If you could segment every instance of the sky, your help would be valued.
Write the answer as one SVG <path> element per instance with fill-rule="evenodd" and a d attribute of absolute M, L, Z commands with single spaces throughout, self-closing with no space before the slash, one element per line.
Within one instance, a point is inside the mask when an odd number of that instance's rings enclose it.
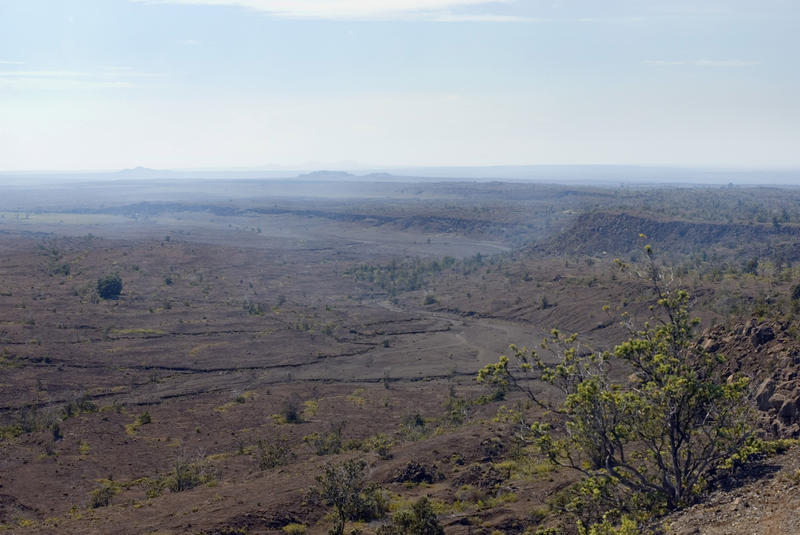
<path fill-rule="evenodd" d="M 39 170 L 109 170 L 141 166 L 160 169 L 361 166 L 368 167 L 590 164 L 690 166 L 748 168 L 800 168 L 800 2 L 793 0 L 0 0 L 0 171 Z"/>

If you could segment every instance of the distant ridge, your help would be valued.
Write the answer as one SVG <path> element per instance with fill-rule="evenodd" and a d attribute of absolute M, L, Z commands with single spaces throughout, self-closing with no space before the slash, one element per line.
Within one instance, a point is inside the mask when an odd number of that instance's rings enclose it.
<path fill-rule="evenodd" d="M 800 257 L 800 246 L 794 239 L 798 232 L 798 227 L 794 225 L 750 224 L 714 222 L 696 222 L 613 212 L 593 212 L 580 215 L 569 229 L 528 249 L 531 254 L 582 254 L 597 255 L 604 254 L 624 256 L 641 250 L 643 243 L 639 238 L 640 233 L 646 235 L 648 241 L 663 251 L 689 253 L 716 247 L 744 257 L 780 255 L 794 262 Z"/>
<path fill-rule="evenodd" d="M 363 175 L 358 175 L 344 171 L 319 170 L 297 175 L 297 179 L 302 180 L 325 181 L 352 181 L 356 180 L 365 181 L 393 181 L 402 178 L 387 172 L 374 172 Z M 414 177 L 419 179 L 420 177 Z"/>
<path fill-rule="evenodd" d="M 261 169 L 186 169 L 168 170 L 139 167 L 121 170 L 95 171 L 0 171 L 0 184 L 14 184 L 51 183 L 67 181 L 129 180 L 227 179 L 244 180 L 289 180 L 329 182 L 341 181 L 408 182 L 454 182 L 459 181 L 480 182 L 503 181 L 615 186 L 628 185 L 652 186 L 657 185 L 787 185 L 800 186 L 800 169 L 748 169 L 673 167 L 663 166 L 602 165 L 524 165 L 520 166 L 493 166 L 367 167 L 312 170 L 305 168 Z"/>
<path fill-rule="evenodd" d="M 176 172 L 168 170 L 161 170 L 142 167 L 139 166 L 131 169 L 124 169 L 115 173 L 117 178 L 132 179 L 147 179 L 170 178 L 174 178 L 178 175 Z"/>
<path fill-rule="evenodd" d="M 297 175 L 296 179 L 307 180 L 347 180 L 356 178 L 356 175 L 343 171 L 339 171 L 319 170 Z"/>

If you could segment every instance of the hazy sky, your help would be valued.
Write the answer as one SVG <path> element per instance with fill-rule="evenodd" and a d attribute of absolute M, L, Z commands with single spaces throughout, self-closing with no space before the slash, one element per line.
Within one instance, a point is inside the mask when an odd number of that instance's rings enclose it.
<path fill-rule="evenodd" d="M 239 167 L 354 161 L 366 165 L 648 164 L 800 167 L 800 0 L 245 0 L 0 0 L 0 170 Z"/>

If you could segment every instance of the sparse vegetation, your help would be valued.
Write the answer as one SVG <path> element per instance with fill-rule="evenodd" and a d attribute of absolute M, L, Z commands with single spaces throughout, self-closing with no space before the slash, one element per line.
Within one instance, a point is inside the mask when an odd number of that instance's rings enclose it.
<path fill-rule="evenodd" d="M 395 514 L 392 519 L 391 523 L 380 527 L 377 532 L 378 535 L 443 535 L 444 531 L 437 518 L 430 503 L 426 497 L 421 497 L 412 507 L 410 511 L 403 511 Z"/>
<path fill-rule="evenodd" d="M 723 397 L 756 407 L 756 434 L 772 439 L 797 435 L 799 427 L 797 363 L 800 310 L 799 200 L 797 188 L 593 187 L 511 183 L 342 184 L 336 199 L 274 196 L 273 182 L 226 182 L 224 195 L 211 180 L 191 195 L 205 204 L 121 201 L 58 213 L 46 207 L 71 205 L 70 197 L 42 200 L 42 209 L 0 213 L 0 310 L 0 437 L 4 455 L 2 531 L 87 532 L 125 517 L 130 531 L 145 531 L 154 520 L 164 531 L 229 534 L 267 529 L 287 533 L 321 532 L 340 523 L 335 505 L 320 498 L 302 504 L 302 493 L 328 460 L 336 467 L 349 458 L 364 459 L 361 500 L 370 504 L 344 522 L 347 534 L 441 533 L 438 518 L 448 531 L 562 535 L 591 534 L 645 533 L 652 525 L 677 534 L 731 516 L 741 523 L 775 510 L 758 529 L 792 533 L 769 524 L 783 511 L 797 511 L 798 451 L 792 442 L 750 441 L 721 461 L 713 448 L 747 434 L 748 423 L 723 427 L 712 448 L 701 439 L 725 418 L 736 419 Z M 671 381 L 684 373 L 662 348 L 664 322 L 672 323 L 647 293 L 651 281 L 623 274 L 611 260 L 617 255 L 646 275 L 648 254 L 630 246 L 640 227 L 670 251 L 663 287 L 687 289 L 688 303 L 711 329 L 693 332 L 681 350 L 692 363 L 692 381 Z M 662 382 L 691 400 L 705 399 L 704 427 L 685 441 L 695 460 L 710 452 L 715 458 L 711 472 L 680 473 L 692 490 L 670 503 L 668 485 L 680 478 L 659 471 L 672 460 L 666 447 L 657 456 L 647 442 L 668 426 L 658 416 L 669 400 L 647 385 Z M 551 324 L 582 336 L 549 335 L 547 348 L 507 352 L 510 378 L 481 387 L 471 379 L 503 343 L 525 337 L 536 339 Z M 119 299 L 101 300 L 95 274 L 118 273 L 125 284 Z M 585 375 L 584 385 L 560 391 L 561 379 L 545 380 L 559 363 Z M 657 353 L 664 371 L 649 378 L 635 367 L 652 363 Z M 596 421 L 608 423 L 622 447 L 609 445 Z M 623 449 L 626 463 L 639 471 L 649 486 L 631 489 L 640 477 L 620 463 Z M 394 517 L 375 521 L 384 501 Z M 387 486 L 375 496 L 369 477 Z M 669 529 L 675 517 L 686 520 L 682 528 Z M 781 497 L 781 508 L 773 508 L 769 496 Z M 522 374 L 522 353 L 532 368 Z M 736 511 L 730 496 L 743 496 Z M 753 378 L 742 391 L 740 376 Z"/>
<path fill-rule="evenodd" d="M 744 403 L 748 382 L 747 377 L 725 376 L 723 356 L 707 353 L 697 345 L 694 330 L 697 321 L 688 314 L 689 295 L 683 290 L 669 290 L 664 287 L 664 276 L 652 259 L 652 250 L 647 246 L 649 276 L 661 313 L 639 330 L 631 326 L 631 337 L 616 346 L 613 352 L 595 353 L 577 344 L 577 335 L 565 337 L 555 329 L 541 347 L 555 349 L 558 361 L 545 361 L 536 351 L 511 346 L 518 368 L 513 368 L 507 356 L 482 369 L 478 381 L 524 392 L 533 403 L 560 416 L 554 423 L 534 422 L 530 429 L 530 439 L 551 463 L 578 471 L 583 478 L 579 484 L 581 500 L 596 500 L 603 503 L 583 508 L 586 523 L 598 523 L 599 531 L 615 518 L 625 526 L 631 521 L 625 514 L 655 513 L 694 503 L 723 474 L 727 459 L 734 457 L 745 461 L 752 445 L 748 406 Z M 534 377 L 559 389 L 564 395 L 556 405 L 546 400 L 528 379 Z M 626 381 L 614 380 L 610 372 L 615 358 L 633 371 Z"/>

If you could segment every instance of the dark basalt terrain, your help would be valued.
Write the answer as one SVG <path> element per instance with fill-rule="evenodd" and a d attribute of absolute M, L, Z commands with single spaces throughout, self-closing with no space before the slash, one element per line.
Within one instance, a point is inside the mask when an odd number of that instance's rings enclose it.
<path fill-rule="evenodd" d="M 535 346 L 552 327 L 578 334 L 594 348 L 609 349 L 625 336 L 619 317 L 645 318 L 652 302 L 645 282 L 635 276 L 644 235 L 667 259 L 673 286 L 687 288 L 706 332 L 700 344 L 727 357 L 730 370 L 753 377 L 751 398 L 764 436 L 795 437 L 800 433 L 798 312 L 800 193 L 798 189 L 587 188 L 515 183 L 308 183 L 210 180 L 201 182 L 153 181 L 87 184 L 48 188 L 4 187 L 0 210 L 0 526 L 10 533 L 283 533 L 296 523 L 315 535 L 328 531 L 327 508 L 305 498 L 326 461 L 361 457 L 369 463 L 369 479 L 384 488 L 390 511 L 405 509 L 415 498 L 428 495 L 447 534 L 531 533 L 560 521 L 552 500 L 575 479 L 570 472 L 556 470 L 515 441 L 513 425 L 495 417 L 500 406 L 517 400 L 491 401 L 474 379 L 478 370 L 507 350 L 508 343 Z M 770 479 L 752 482 L 670 520 L 682 534 L 692 522 L 702 522 L 712 534 L 729 495 L 751 504 L 737 534 L 796 527 L 796 517 L 754 517 L 760 484 L 774 497 L 797 486 L 797 451 L 774 460 Z M 97 279 L 115 272 L 124 284 L 118 299 L 97 296 Z M 192 474 L 190 488 L 175 488 L 175 476 L 181 469 Z M 373 534 L 380 521 L 357 526 Z M 621 273 L 614 257 L 633 264 Z"/>

